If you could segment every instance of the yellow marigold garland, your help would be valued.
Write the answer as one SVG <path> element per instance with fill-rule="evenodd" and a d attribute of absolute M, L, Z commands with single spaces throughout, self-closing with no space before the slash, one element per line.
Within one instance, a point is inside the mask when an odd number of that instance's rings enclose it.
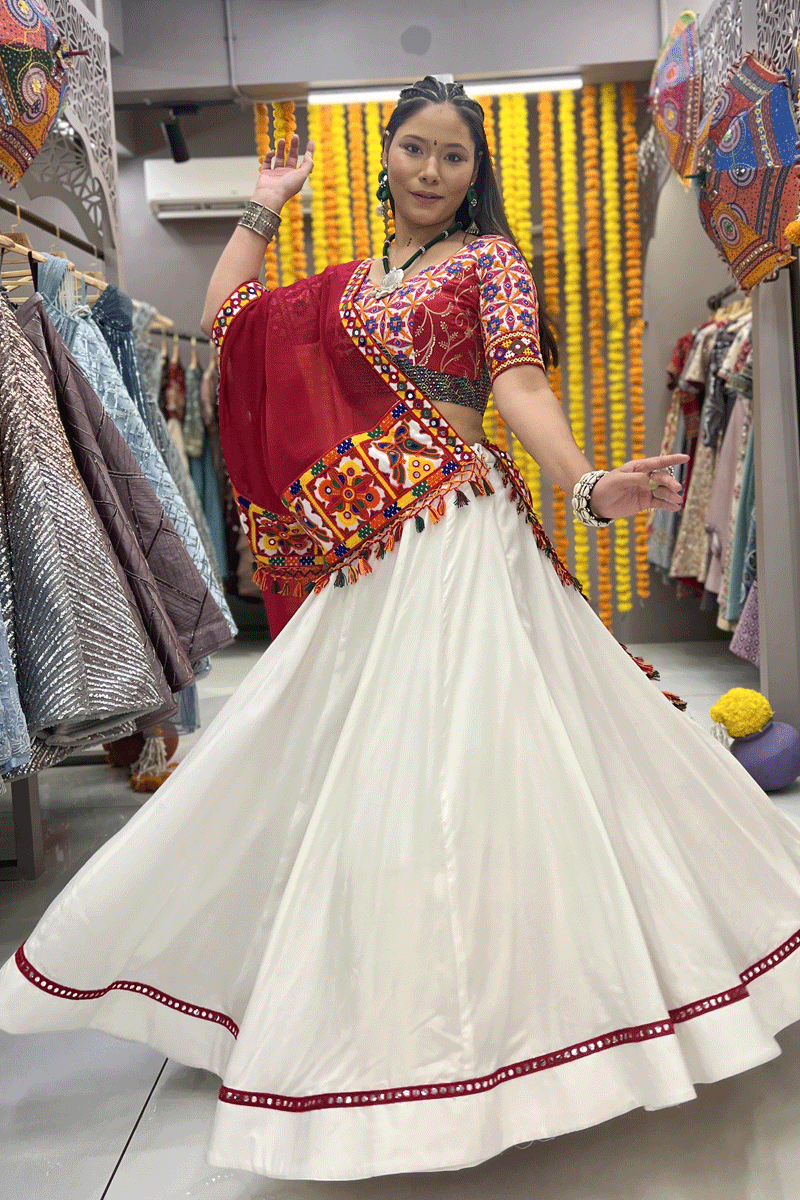
<path fill-rule="evenodd" d="M 385 237 L 383 221 L 377 210 L 378 204 L 376 195 L 381 167 L 382 141 L 383 130 L 379 105 L 377 101 L 371 101 L 364 106 L 367 172 L 367 194 L 371 236 L 370 238 L 371 254 L 376 257 L 381 251 Z"/>
<path fill-rule="evenodd" d="M 381 108 L 382 134 L 386 129 L 396 106 L 395 102 L 391 101 L 382 101 Z M 396 231 L 391 206 L 386 205 L 389 209 L 389 214 L 387 220 L 387 226 L 388 236 L 393 237 Z M 381 242 L 381 251 L 383 243 Z"/>
<path fill-rule="evenodd" d="M 283 219 L 278 232 L 278 244 L 281 282 L 284 287 L 296 280 L 294 256 L 294 240 L 292 234 L 293 211 L 300 203 L 298 196 L 288 201 L 282 212 Z M 276 148 L 280 139 L 284 138 L 287 153 L 296 126 L 293 101 L 287 102 L 274 102 L 272 106 L 275 142 Z"/>
<path fill-rule="evenodd" d="M 631 422 L 631 457 L 636 459 L 645 457 L 644 380 L 642 345 L 644 328 L 642 298 L 642 272 L 639 199 L 637 172 L 638 144 L 636 134 L 636 114 L 635 91 L 632 83 L 622 85 L 621 127 L 622 131 L 624 231 L 627 300 L 629 387 Z M 635 541 L 635 564 L 637 595 L 641 598 L 648 598 L 650 576 L 647 558 L 647 532 L 649 512 L 643 511 L 636 514 L 634 519 Z"/>
<path fill-rule="evenodd" d="M 531 258 L 530 216 L 530 190 L 528 148 L 529 137 L 526 102 L 524 95 L 501 95 L 499 99 L 499 149 L 504 203 L 512 232 L 526 257 Z M 538 511 L 541 506 L 541 493 L 540 474 L 538 465 L 523 447 L 516 437 L 512 435 L 513 456 L 530 491 L 534 507 Z"/>
<path fill-rule="evenodd" d="M 564 248 L 564 298 L 565 354 L 567 377 L 567 414 L 576 443 L 583 451 L 585 443 L 584 419 L 583 333 L 581 248 L 580 243 L 577 163 L 577 141 L 574 91 L 564 90 L 559 93 L 559 131 L 560 135 L 562 236 Z M 574 522 L 573 539 L 575 559 L 575 574 L 588 597 L 590 580 L 588 530 L 582 523 Z"/>
<path fill-rule="evenodd" d="M 355 257 L 348 162 L 345 107 L 342 103 L 331 104 L 332 126 L 332 145 L 333 167 L 336 185 L 336 197 L 339 240 L 338 258 L 341 263 L 351 262 Z"/>
<path fill-rule="evenodd" d="M 553 93 L 543 91 L 538 98 L 539 157 L 544 275 L 544 301 L 552 320 L 557 321 L 559 310 L 559 247 L 557 201 L 557 177 Z M 569 548 L 564 494 L 560 488 L 553 485 L 553 540 L 559 556 L 566 561 Z M 561 366 L 555 366 L 549 373 L 550 390 L 562 401 Z"/>
<path fill-rule="evenodd" d="M 320 118 L 322 185 L 324 201 L 324 217 L 327 251 L 326 255 L 328 264 L 339 263 L 339 240 L 337 191 L 334 161 L 332 106 L 326 105 L 321 107 Z"/>
<path fill-rule="evenodd" d="M 370 257 L 371 243 L 367 205 L 367 181 L 365 177 L 366 162 L 363 106 L 359 103 L 347 104 L 347 124 L 350 170 L 350 188 L 352 203 L 355 255 L 360 260 Z"/>
<path fill-rule="evenodd" d="M 320 107 L 316 105 L 308 105 L 308 123 L 309 139 L 315 142 L 315 167 L 310 177 L 310 184 L 312 192 L 311 213 L 311 233 L 313 256 L 313 269 L 315 273 L 321 272 L 329 263 L 325 219 L 324 174 L 323 161 L 327 151 L 323 144 Z"/>
<path fill-rule="evenodd" d="M 254 113 L 256 145 L 259 158 L 259 164 L 262 165 L 266 156 L 270 150 L 269 123 L 269 112 L 268 105 L 259 103 L 255 105 Z M 265 253 L 265 279 L 266 287 L 271 291 L 280 286 L 276 245 L 274 239 L 267 246 Z"/>
<path fill-rule="evenodd" d="M 597 469 L 607 468 L 605 358 L 605 293 L 602 263 L 601 212 L 602 197 L 599 163 L 599 140 L 597 124 L 597 87 L 587 85 L 582 92 L 582 131 L 586 256 L 586 282 L 588 297 L 589 362 L 591 379 L 592 411 L 592 462 Z M 610 531 L 607 527 L 596 532 L 598 614 L 607 628 L 611 629 L 613 618 L 613 593 L 611 572 Z"/>
<path fill-rule="evenodd" d="M 622 256 L 618 159 L 619 135 L 616 112 L 616 88 L 613 83 L 601 84 L 601 142 L 604 207 L 605 258 L 608 331 L 607 336 L 607 369 L 610 427 L 611 467 L 617 467 L 627 459 L 627 412 L 625 400 L 625 337 L 622 296 Z M 632 608 L 632 599 L 629 529 L 627 520 L 619 519 L 614 524 L 615 571 L 617 608 L 624 613 Z"/>

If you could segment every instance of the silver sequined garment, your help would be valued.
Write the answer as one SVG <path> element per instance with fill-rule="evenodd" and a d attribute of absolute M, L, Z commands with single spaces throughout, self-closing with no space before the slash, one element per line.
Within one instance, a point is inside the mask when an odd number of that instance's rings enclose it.
<path fill-rule="evenodd" d="M 39 270 L 39 287 L 49 316 L 130 449 L 186 549 L 234 635 L 237 630 L 219 582 L 212 569 L 191 517 L 134 403 L 128 394 L 110 351 L 101 333 L 89 318 L 66 310 L 58 298 L 66 269 L 66 260 L 49 257 Z"/>
<path fill-rule="evenodd" d="M 51 391 L 28 342 L 10 311 L 0 304 L 0 453 L 3 499 L 0 563 L 4 569 L 3 613 L 16 670 L 21 703 L 31 735 L 52 746 L 66 748 L 100 741 L 126 733 L 141 715 L 162 711 L 170 693 L 159 688 L 102 530 L 75 465 Z"/>

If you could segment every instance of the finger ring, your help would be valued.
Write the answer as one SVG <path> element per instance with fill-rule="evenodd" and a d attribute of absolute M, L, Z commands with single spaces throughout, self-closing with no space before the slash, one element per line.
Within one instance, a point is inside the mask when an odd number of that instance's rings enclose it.
<path fill-rule="evenodd" d="M 662 472 L 667 474 L 674 478 L 675 476 L 675 472 L 674 467 L 670 465 L 662 468 L 655 469 L 649 473 L 650 476 Z"/>
<path fill-rule="evenodd" d="M 652 478 L 649 478 L 648 483 L 650 488 L 654 491 L 658 488 L 659 485 L 657 481 Z"/>

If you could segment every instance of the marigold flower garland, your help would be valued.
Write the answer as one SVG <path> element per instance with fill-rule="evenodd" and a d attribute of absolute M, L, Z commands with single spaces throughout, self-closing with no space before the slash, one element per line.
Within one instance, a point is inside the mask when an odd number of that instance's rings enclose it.
<path fill-rule="evenodd" d="M 386 129 L 396 106 L 394 102 L 390 100 L 382 102 L 381 109 L 382 134 Z M 386 231 L 385 236 L 393 237 L 396 231 L 391 206 L 387 204 L 388 212 Z M 381 241 L 381 251 L 383 243 Z"/>
<path fill-rule="evenodd" d="M 510 432 L 498 411 L 492 395 L 490 394 L 485 415 L 484 422 L 488 438 L 497 444 L 499 448 L 507 452 L 511 452 L 511 437 Z M 497 159 L 497 142 L 495 122 L 495 109 L 494 96 L 481 96 L 476 98 L 484 110 L 484 127 L 492 169 L 496 171 Z"/>
<path fill-rule="evenodd" d="M 605 293 L 602 263 L 601 212 L 602 195 L 599 162 L 599 139 L 597 125 L 597 87 L 587 85 L 582 92 L 582 115 L 581 124 L 583 151 L 584 199 L 586 254 L 586 280 L 589 314 L 588 321 L 592 416 L 592 462 L 597 469 L 607 468 L 605 358 Z M 598 583 L 598 614 L 607 628 L 611 629 L 613 621 L 613 593 L 611 571 L 610 529 L 597 530 L 595 536 Z"/>
<path fill-rule="evenodd" d="M 260 167 L 262 166 L 266 157 L 270 150 L 269 121 L 269 113 L 268 104 L 255 104 L 254 112 L 256 144 Z M 280 286 L 276 245 L 274 239 L 267 246 L 264 259 L 265 265 L 265 281 L 267 289 L 273 291 Z"/>
<path fill-rule="evenodd" d="M 370 240 L 371 252 L 373 256 L 380 253 L 385 237 L 383 221 L 377 210 L 376 194 L 382 159 L 382 137 L 383 131 L 379 104 L 374 100 L 364 105 L 364 116 L 366 148 L 368 213 L 370 222 Z"/>
<path fill-rule="evenodd" d="M 613 83 L 601 84 L 601 141 L 604 208 L 605 258 L 607 288 L 606 292 L 608 325 L 607 342 L 607 371 L 610 418 L 611 467 L 619 466 L 627 459 L 627 414 L 625 400 L 625 338 L 622 295 L 622 257 L 618 158 L 619 136 L 616 113 L 616 88 Z M 629 529 L 627 520 L 619 519 L 614 524 L 615 573 L 617 609 L 624 613 L 632 608 L 632 599 Z"/>
<path fill-rule="evenodd" d="M 499 147 L 503 196 L 510 227 L 523 253 L 529 259 L 532 255 L 530 228 L 531 222 L 527 106 L 524 95 L 501 95 L 499 99 L 499 122 L 500 132 Z M 541 488 L 539 466 L 516 438 L 512 436 L 513 456 L 530 492 L 534 508 L 539 511 L 541 507 Z"/>
<path fill-rule="evenodd" d="M 339 263 L 339 239 L 336 173 L 334 165 L 333 126 L 332 106 L 326 105 L 321 108 L 320 117 L 322 185 L 324 200 L 324 217 L 327 251 L 327 264 Z"/>
<path fill-rule="evenodd" d="M 577 142 L 574 91 L 564 90 L 558 94 L 560 135 L 562 236 L 564 248 L 564 295 L 565 354 L 567 377 L 567 416 L 576 442 L 582 451 L 585 445 L 584 418 L 582 276 L 580 239 L 577 164 Z M 588 598 L 590 577 L 588 529 L 582 524 L 574 522 L 573 538 L 575 561 L 575 573 Z"/>
<path fill-rule="evenodd" d="M 329 264 L 327 238 L 325 223 L 324 169 L 323 163 L 327 150 L 323 143 L 320 106 L 310 104 L 307 110 L 309 139 L 315 142 L 315 168 L 309 179 L 312 193 L 311 210 L 311 234 L 314 272 L 319 273 Z"/>
<path fill-rule="evenodd" d="M 299 197 L 288 201 L 281 214 L 283 219 L 278 231 L 277 241 L 278 245 L 281 284 L 285 286 L 295 281 L 292 228 L 292 209 L 299 201 Z M 287 153 L 295 127 L 294 102 L 274 102 L 272 106 L 274 135 L 276 149 L 280 139 L 284 138 Z"/>
<path fill-rule="evenodd" d="M 340 103 L 331 105 L 332 127 L 332 146 L 333 168 L 336 186 L 336 193 L 338 228 L 338 261 L 342 263 L 352 262 L 355 256 L 348 161 L 345 106 Z"/>
<path fill-rule="evenodd" d="M 557 177 L 554 120 L 554 103 L 552 93 L 542 92 L 538 98 L 539 157 L 544 273 L 544 303 L 552 319 L 557 321 L 559 310 L 559 248 L 557 202 Z M 566 561 L 569 548 L 564 494 L 560 488 L 553 485 L 553 538 L 557 554 Z M 554 366 L 549 373 L 550 390 L 562 401 L 561 366 Z"/>
<path fill-rule="evenodd" d="M 639 197 L 637 170 L 638 144 L 636 134 L 636 113 L 635 92 L 632 83 L 622 85 L 621 123 L 623 159 L 623 191 L 628 347 L 629 392 L 631 419 L 631 458 L 636 459 L 645 457 L 644 380 L 642 345 L 644 328 L 642 298 L 642 272 Z M 635 569 L 637 594 L 641 599 L 649 596 L 650 573 L 647 558 L 647 530 L 650 514 L 644 510 L 634 516 L 635 544 Z"/>
<path fill-rule="evenodd" d="M 363 105 L 359 103 L 347 104 L 347 128 L 350 170 L 350 189 L 352 204 L 355 255 L 360 261 L 371 256 L 371 243 L 367 205 L 367 180 L 365 176 L 366 161 Z"/>

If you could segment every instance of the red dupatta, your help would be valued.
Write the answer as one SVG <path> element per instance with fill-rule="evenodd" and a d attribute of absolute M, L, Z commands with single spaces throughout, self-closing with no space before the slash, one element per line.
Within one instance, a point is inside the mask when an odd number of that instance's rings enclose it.
<path fill-rule="evenodd" d="M 487 464 L 458 436 L 428 399 L 370 335 L 351 303 L 367 266 L 350 263 L 270 293 L 254 282 L 243 284 L 220 311 L 214 331 L 222 336 L 219 409 L 222 448 L 257 566 L 255 579 L 263 589 L 274 634 L 309 592 L 323 588 L 333 575 L 338 587 L 370 572 L 369 557 L 391 550 L 411 516 L 424 529 L 424 513 L 436 522 L 445 510 L 445 493 L 468 483 L 476 496 L 490 492 Z M 278 597 L 294 599 L 293 605 L 269 603 Z"/>

